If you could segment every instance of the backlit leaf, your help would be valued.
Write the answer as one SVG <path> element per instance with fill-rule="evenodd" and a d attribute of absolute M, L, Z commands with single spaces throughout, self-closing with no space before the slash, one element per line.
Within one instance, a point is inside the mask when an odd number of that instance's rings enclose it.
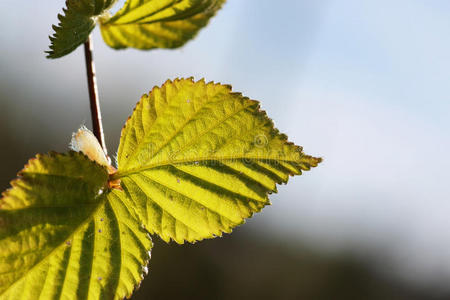
<path fill-rule="evenodd" d="M 47 58 L 56 58 L 61 57 L 71 52 L 86 41 L 90 33 L 95 27 L 98 17 L 100 16 L 116 2 L 116 0 L 66 0 L 66 7 L 68 8 L 63 9 L 64 15 L 58 14 L 59 24 L 53 27 L 55 34 L 50 38 L 51 42 L 50 49 Z"/>
<path fill-rule="evenodd" d="M 134 212 L 124 192 L 107 189 L 108 174 L 106 168 L 95 163 L 80 153 L 70 152 L 66 154 L 37 155 L 19 174 L 19 178 L 12 182 L 12 188 L 3 193 L 0 203 L 0 299 L 18 300 L 49 299 L 121 299 L 130 295 L 137 284 L 141 281 L 149 255 L 151 242 L 147 234 L 136 220 Z"/>
<path fill-rule="evenodd" d="M 101 33 L 106 43 L 111 47 L 116 49 L 120 49 L 129 47 L 141 49 L 164 48 L 176 48 L 183 45 L 197 34 L 199 30 L 207 24 L 209 20 L 220 8 L 225 0 L 128 0 L 122 9 L 109 19 L 105 19 L 101 21 Z"/>
<path fill-rule="evenodd" d="M 156 233 L 166 241 L 172 239 L 179 243 L 186 241 L 192 242 L 220 235 L 229 231 L 269 203 L 268 194 L 276 191 L 276 183 L 287 183 L 289 175 L 298 175 L 316 165 L 322 160 L 304 154 L 301 148 L 287 141 L 287 137 L 274 128 L 273 123 L 259 107 L 259 103 L 232 92 L 229 86 L 187 79 L 166 82 L 161 88 L 156 87 L 147 95 L 143 96 L 123 129 L 118 154 L 118 173 L 113 177 L 121 180 L 122 185 L 147 229 L 152 233 Z"/>

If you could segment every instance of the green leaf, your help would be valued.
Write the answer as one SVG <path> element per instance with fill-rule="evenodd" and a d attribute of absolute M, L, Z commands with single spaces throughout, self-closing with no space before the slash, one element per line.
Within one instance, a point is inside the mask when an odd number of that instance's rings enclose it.
<path fill-rule="evenodd" d="M 186 241 L 192 242 L 228 233 L 236 226 L 269 203 L 268 194 L 276 191 L 276 183 L 287 183 L 289 175 L 298 175 L 316 165 L 322 160 L 304 154 L 301 148 L 287 141 L 287 137 L 274 128 L 273 123 L 259 107 L 259 103 L 232 92 L 230 86 L 203 82 L 194 82 L 191 78 L 166 82 L 161 88 L 155 87 L 149 94 L 143 96 L 123 129 L 118 154 L 118 172 L 113 177 L 121 180 L 122 186 L 133 203 L 147 230 L 158 234 L 165 241 L 172 239 L 179 243 Z"/>
<path fill-rule="evenodd" d="M 149 255 L 147 251 L 152 247 L 147 232 L 142 229 L 137 221 L 124 192 L 107 188 L 108 176 L 106 168 L 95 163 L 81 153 L 70 152 L 66 154 L 37 155 L 19 174 L 19 178 L 12 182 L 12 188 L 3 193 L 0 204 L 0 298 L 13 300 L 54 299 L 68 298 L 75 299 L 120 299 L 131 295 L 134 288 L 141 280 Z"/>
<path fill-rule="evenodd" d="M 66 0 L 66 9 L 63 9 L 64 15 L 58 14 L 59 23 L 58 26 L 53 26 L 55 33 L 50 39 L 51 41 L 50 50 L 45 52 L 48 53 L 48 58 L 58 58 L 70 53 L 87 40 L 90 33 L 95 27 L 97 19 L 100 16 L 116 2 L 116 0 Z"/>
<path fill-rule="evenodd" d="M 117 49 L 121 49 L 129 47 L 141 49 L 166 48 L 175 48 L 180 47 L 195 36 L 201 28 L 205 26 L 209 20 L 221 7 L 225 0 L 128 0 L 122 9 L 117 12 L 112 18 L 101 20 L 101 32 L 104 40 L 111 47 Z"/>

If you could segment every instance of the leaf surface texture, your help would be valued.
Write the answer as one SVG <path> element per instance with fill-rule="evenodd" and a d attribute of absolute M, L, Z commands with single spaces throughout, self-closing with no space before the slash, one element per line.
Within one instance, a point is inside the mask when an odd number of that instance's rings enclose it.
<path fill-rule="evenodd" d="M 269 203 L 268 194 L 276 191 L 276 183 L 287 183 L 289 175 L 298 175 L 316 165 L 322 160 L 304 154 L 301 148 L 287 141 L 287 137 L 274 128 L 273 123 L 259 107 L 259 103 L 232 92 L 230 86 L 186 79 L 165 82 L 161 88 L 156 87 L 147 95 L 143 96 L 123 129 L 118 154 L 118 172 L 115 177 L 120 179 L 124 188 L 146 228 L 152 233 L 156 233 L 166 241 L 173 240 L 179 243 L 196 241 L 230 232 L 236 226 Z"/>
<path fill-rule="evenodd" d="M 104 40 L 111 47 L 117 49 L 121 49 L 129 47 L 141 49 L 166 48 L 175 48 L 180 47 L 195 36 L 201 28 L 208 24 L 209 20 L 221 7 L 225 0 L 128 0 L 122 9 L 117 12 L 111 19 L 104 19 L 101 23 L 101 32 Z"/>
<path fill-rule="evenodd" d="M 57 26 L 53 25 L 54 32 L 53 36 L 50 37 L 51 43 L 47 58 L 58 58 L 70 53 L 87 40 L 90 33 L 96 26 L 97 18 L 106 12 L 117 0 L 66 0 L 66 9 L 63 9 L 63 14 L 58 15 L 59 24 Z"/>
<path fill-rule="evenodd" d="M 110 191 L 106 187 L 108 176 L 106 169 L 90 160 L 81 153 L 71 152 L 65 154 L 37 155 L 19 174 L 19 178 L 12 182 L 12 188 L 3 193 L 0 204 L 0 299 L 23 300 L 38 299 L 121 299 L 131 295 L 135 287 L 142 279 L 145 267 L 149 258 L 148 252 L 152 245 L 147 233 L 140 227 L 125 195 L 122 191 L 114 190 Z"/>

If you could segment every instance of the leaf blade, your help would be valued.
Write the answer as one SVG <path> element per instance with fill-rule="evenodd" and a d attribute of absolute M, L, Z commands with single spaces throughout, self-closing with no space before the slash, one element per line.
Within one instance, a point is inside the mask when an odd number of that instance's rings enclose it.
<path fill-rule="evenodd" d="M 143 1 L 133 0 L 129 0 L 119 12 L 111 18 L 101 23 L 101 31 L 104 41 L 111 47 L 115 49 L 122 49 L 130 47 L 145 50 L 160 48 L 177 48 L 182 46 L 188 41 L 196 36 L 200 29 L 207 25 L 209 21 L 221 7 L 225 0 L 183 0 L 179 1 L 169 0 L 147 0 Z"/>
<path fill-rule="evenodd" d="M 54 34 L 50 38 L 51 44 L 47 52 L 47 58 L 58 58 L 69 54 L 86 41 L 91 31 L 95 28 L 98 17 L 106 12 L 117 0 L 98 0 L 94 1 L 90 0 L 66 0 L 66 7 L 63 11 L 63 14 L 58 14 L 58 18 L 59 22 L 57 26 L 53 25 Z"/>
<path fill-rule="evenodd" d="M 143 268 L 147 264 L 151 242 L 147 233 L 141 229 L 133 210 L 127 205 L 128 201 L 124 193 L 116 190 L 110 191 L 106 189 L 108 175 L 105 168 L 91 161 L 81 153 L 72 152 L 65 154 L 39 155 L 29 163 L 21 173 L 21 177 L 12 183 L 13 188 L 5 192 L 0 200 L 0 269 L 0 299 L 59 299 L 61 295 L 70 295 L 75 298 L 90 299 L 121 299 L 131 294 L 135 286 L 142 280 Z"/>
<path fill-rule="evenodd" d="M 286 183 L 290 175 L 296 175 L 317 165 L 322 160 L 304 154 L 301 148 L 287 141 L 287 137 L 273 127 L 273 122 L 259 108 L 258 102 L 231 91 L 231 87 L 202 81 L 195 82 L 191 79 L 178 79 L 174 81 L 167 81 L 161 88 L 155 87 L 149 94 L 143 96 L 123 129 L 118 154 L 118 173 L 114 176 L 121 179 L 123 188 L 133 202 L 141 219 L 150 233 L 156 233 L 165 241 L 173 240 L 179 243 L 196 241 L 230 232 L 235 227 L 270 203 L 267 194 L 276 191 L 276 184 Z"/>

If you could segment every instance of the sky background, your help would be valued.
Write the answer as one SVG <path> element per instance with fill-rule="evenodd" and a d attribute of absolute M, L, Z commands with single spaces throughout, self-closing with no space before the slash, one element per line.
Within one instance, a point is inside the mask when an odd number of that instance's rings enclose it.
<path fill-rule="evenodd" d="M 94 33 L 95 56 L 105 131 L 109 152 L 114 153 L 118 143 L 121 128 L 141 95 L 170 78 L 190 77 L 231 84 L 234 90 L 259 101 L 280 130 L 309 154 L 324 157 L 324 162 L 317 168 L 291 180 L 271 197 L 273 204 L 248 222 L 246 230 L 269 240 L 274 239 L 281 243 L 302 242 L 329 253 L 348 251 L 371 261 L 383 272 L 395 274 L 423 285 L 447 285 L 450 275 L 450 188 L 448 171 L 450 167 L 450 2 L 446 0 L 383 0 L 371 1 L 331 0 L 309 1 L 229 0 L 198 37 L 179 50 L 156 50 L 148 52 L 133 50 L 115 51 L 105 46 L 97 29 Z M 27 160 L 12 162 L 10 156 L 31 157 L 37 152 L 66 151 L 72 134 L 82 123 L 91 127 L 82 48 L 61 59 L 47 60 L 43 52 L 48 48 L 48 37 L 65 1 L 23 1 L 1 0 L 0 11 L 5 12 L 0 20 L 0 110 L 4 116 L 1 122 L 0 138 L 4 152 L 0 162 L 8 166 L 0 177 L 4 187 Z M 13 141 L 21 146 L 10 150 L 7 141 Z"/>

